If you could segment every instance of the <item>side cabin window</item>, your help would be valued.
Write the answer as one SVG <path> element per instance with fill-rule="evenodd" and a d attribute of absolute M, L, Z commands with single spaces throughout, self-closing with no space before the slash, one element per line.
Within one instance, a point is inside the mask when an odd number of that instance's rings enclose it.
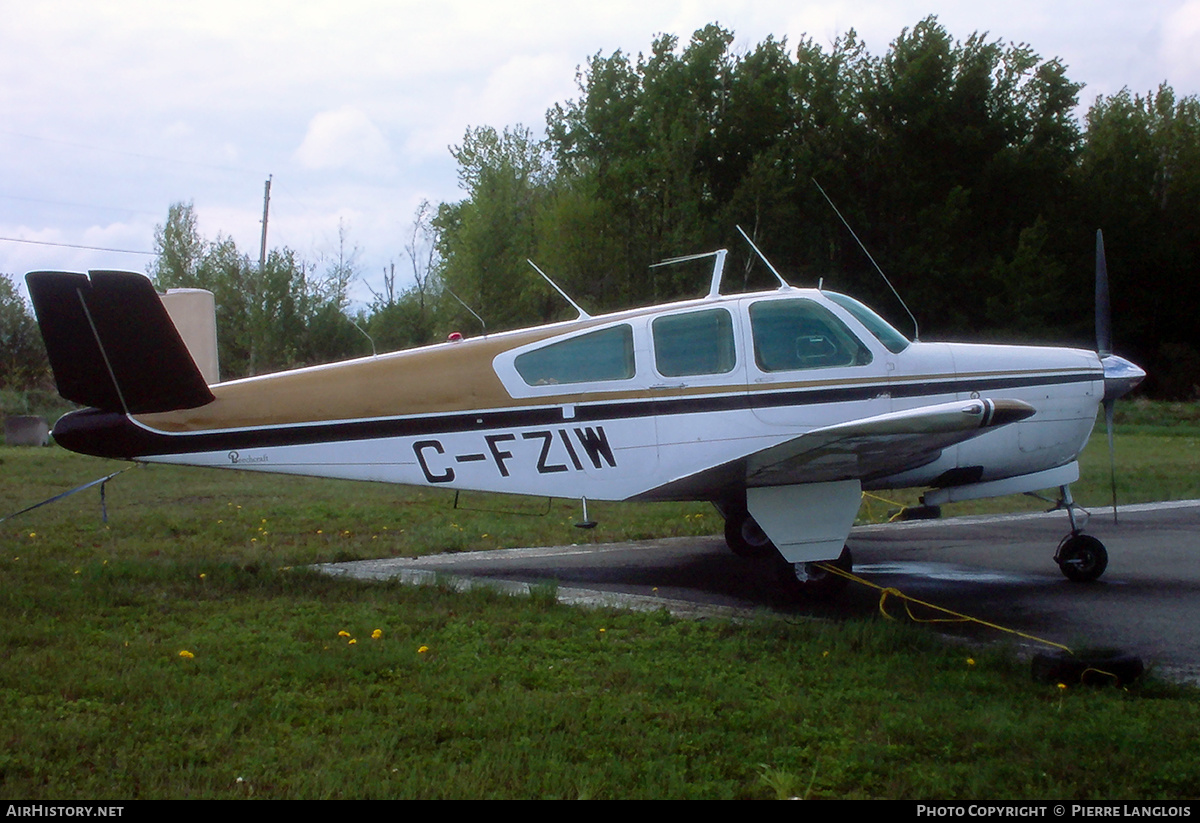
<path fill-rule="evenodd" d="M 661 375 L 669 377 L 728 373 L 736 367 L 736 351 L 731 314 L 724 308 L 657 317 L 652 323 L 656 368 Z"/>
<path fill-rule="evenodd" d="M 806 299 L 786 299 L 756 302 L 750 306 L 750 316 L 756 363 L 763 372 L 771 372 L 866 365 L 872 361 L 871 352 L 839 319 L 821 305 Z"/>
<path fill-rule="evenodd" d="M 517 356 L 513 362 L 516 370 L 527 384 L 534 386 L 620 380 L 632 378 L 635 372 L 633 334 L 631 326 L 625 324 L 603 329 L 553 343 Z"/>

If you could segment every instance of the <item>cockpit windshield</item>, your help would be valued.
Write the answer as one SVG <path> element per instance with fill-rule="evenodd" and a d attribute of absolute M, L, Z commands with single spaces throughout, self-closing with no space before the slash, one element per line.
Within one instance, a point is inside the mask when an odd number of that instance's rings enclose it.
<path fill-rule="evenodd" d="M 861 323 L 892 353 L 899 353 L 903 351 L 910 345 L 910 341 L 872 310 L 855 299 L 841 294 L 830 292 L 823 292 L 824 296 L 847 311 Z"/>

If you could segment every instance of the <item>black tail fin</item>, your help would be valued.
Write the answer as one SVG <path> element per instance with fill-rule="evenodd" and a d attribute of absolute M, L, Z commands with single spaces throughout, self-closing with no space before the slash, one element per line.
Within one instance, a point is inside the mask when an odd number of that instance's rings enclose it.
<path fill-rule="evenodd" d="M 27 275 L 26 280 L 60 394 L 71 401 L 111 412 L 144 413 L 199 407 L 215 399 L 149 279 L 137 273 L 93 270 L 89 275 L 65 272 L 34 272 Z"/>

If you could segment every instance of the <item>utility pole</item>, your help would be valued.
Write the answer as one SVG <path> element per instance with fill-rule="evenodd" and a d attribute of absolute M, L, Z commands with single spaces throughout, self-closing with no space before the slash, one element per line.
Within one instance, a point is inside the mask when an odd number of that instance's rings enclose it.
<path fill-rule="evenodd" d="M 265 267 L 267 244 L 267 232 L 269 205 L 271 182 L 274 175 L 269 175 L 264 187 L 264 199 L 259 268 L 261 272 Z"/>
<path fill-rule="evenodd" d="M 258 279 L 258 283 L 253 286 L 253 290 L 257 290 L 260 286 L 264 277 L 267 249 L 267 231 L 271 182 L 274 175 L 269 175 L 264 185 L 264 198 Z M 249 354 L 249 372 L 251 376 L 257 374 L 258 349 L 257 332 L 252 330 L 250 337 Z"/>

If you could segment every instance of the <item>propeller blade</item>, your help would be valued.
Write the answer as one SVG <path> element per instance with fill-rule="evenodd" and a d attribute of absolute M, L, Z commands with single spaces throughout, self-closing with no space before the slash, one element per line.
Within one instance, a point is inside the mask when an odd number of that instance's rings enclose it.
<path fill-rule="evenodd" d="M 1095 297 L 1097 352 L 1101 359 L 1105 358 L 1112 354 L 1111 313 L 1109 297 L 1108 279 L 1103 240 L 1102 231 L 1097 229 L 1096 238 L 1096 274 Z"/>
<path fill-rule="evenodd" d="M 1112 497 L 1112 502 L 1114 525 L 1118 525 L 1117 500 L 1115 478 L 1115 459 L 1114 436 L 1113 432 L 1114 424 L 1115 398 L 1103 401 L 1104 408 L 1110 459 L 1110 473 Z"/>
<path fill-rule="evenodd" d="M 1110 462 L 1110 476 L 1114 525 L 1118 523 L 1115 471 L 1114 424 L 1115 401 L 1132 390 L 1146 377 L 1145 371 L 1129 361 L 1112 353 L 1111 313 L 1107 270 L 1102 231 L 1096 230 L 1096 286 L 1095 290 L 1097 353 L 1101 361 L 1104 374 L 1104 394 L 1102 399 L 1106 423 Z"/>

